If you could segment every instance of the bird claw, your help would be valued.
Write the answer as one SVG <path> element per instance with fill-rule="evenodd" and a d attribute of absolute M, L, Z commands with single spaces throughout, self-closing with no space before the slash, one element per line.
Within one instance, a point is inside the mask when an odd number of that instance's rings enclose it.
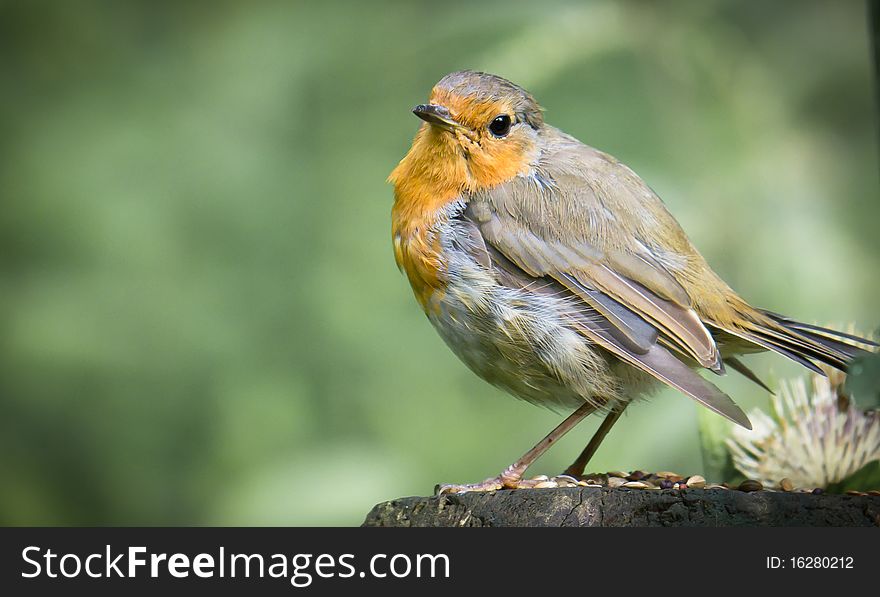
<path fill-rule="evenodd" d="M 440 484 L 435 487 L 435 495 L 442 495 L 473 492 L 487 492 L 499 490 L 504 488 L 504 484 L 500 477 L 501 476 L 490 478 L 478 483 L 468 484 Z"/>
<path fill-rule="evenodd" d="M 578 480 L 568 475 L 562 474 L 551 478 L 541 476 L 530 479 L 514 478 L 506 478 L 502 475 L 490 478 L 478 483 L 468 484 L 440 484 L 435 487 L 435 495 L 442 495 L 473 492 L 488 492 L 506 489 L 536 489 L 577 486 Z"/>

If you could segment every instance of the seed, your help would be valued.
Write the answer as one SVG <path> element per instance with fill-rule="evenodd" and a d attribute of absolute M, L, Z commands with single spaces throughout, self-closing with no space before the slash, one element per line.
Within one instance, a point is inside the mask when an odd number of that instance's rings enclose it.
<path fill-rule="evenodd" d="M 609 477 L 626 478 L 629 474 L 621 471 L 612 471 L 607 473 Z"/>
<path fill-rule="evenodd" d="M 549 477 L 546 475 L 538 475 L 536 476 L 531 478 L 532 481 L 540 481 L 538 482 L 544 481 L 548 481 Z"/>
<path fill-rule="evenodd" d="M 748 479 L 739 484 L 738 490 L 745 492 L 750 492 L 759 491 L 763 490 L 763 486 L 761 482 L 756 480 Z"/>
<path fill-rule="evenodd" d="M 626 477 L 630 481 L 639 481 L 648 475 L 644 471 L 636 470 Z"/>
<path fill-rule="evenodd" d="M 880 490 L 870 490 L 866 493 L 870 496 L 880 496 Z"/>
<path fill-rule="evenodd" d="M 626 488 L 637 489 L 656 489 L 655 487 L 649 484 L 639 481 L 629 481 L 624 483 L 623 483 L 622 487 Z"/>
<path fill-rule="evenodd" d="M 559 486 L 555 481 L 551 481 L 541 481 L 537 483 L 534 487 L 536 489 L 551 488 L 555 488 Z"/>
<path fill-rule="evenodd" d="M 662 479 L 667 479 L 678 476 L 676 473 L 668 471 L 662 471 L 654 473 L 655 476 Z"/>
<path fill-rule="evenodd" d="M 824 489 L 822 488 L 816 487 L 818 488 L 813 489 L 811 493 L 814 495 L 820 495 L 824 493 Z"/>
<path fill-rule="evenodd" d="M 618 477 L 611 477 L 608 481 L 608 486 L 612 488 L 616 488 L 621 486 L 627 483 L 626 479 Z"/>
<path fill-rule="evenodd" d="M 579 480 L 574 477 L 566 474 L 560 474 L 553 477 L 553 481 L 554 480 L 558 482 L 565 481 L 576 484 Z"/>
<path fill-rule="evenodd" d="M 660 485 L 661 489 L 669 489 L 673 488 L 674 484 L 673 482 L 667 479 L 663 479 L 660 481 Z"/>
<path fill-rule="evenodd" d="M 719 484 L 712 484 L 706 486 L 705 489 L 716 489 L 727 490 L 728 488 L 723 485 Z"/>
<path fill-rule="evenodd" d="M 698 489 L 706 487 L 706 482 L 705 478 L 699 475 L 693 475 L 687 479 L 686 484 L 688 488 L 694 488 Z"/>
<path fill-rule="evenodd" d="M 794 486 L 792 481 L 788 478 L 783 478 L 780 482 L 780 487 L 782 491 L 789 492 L 793 490 Z"/>
<path fill-rule="evenodd" d="M 847 495 L 858 496 L 863 496 L 867 495 L 867 493 L 855 490 L 848 490 L 845 492 Z"/>

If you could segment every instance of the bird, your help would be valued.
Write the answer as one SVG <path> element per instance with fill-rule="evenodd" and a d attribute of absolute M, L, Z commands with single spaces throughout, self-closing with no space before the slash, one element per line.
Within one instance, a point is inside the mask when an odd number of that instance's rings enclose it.
<path fill-rule="evenodd" d="M 668 385 L 741 427 L 752 429 L 746 414 L 728 395 L 698 373 L 702 369 L 721 376 L 728 367 L 770 390 L 740 359 L 741 355 L 770 350 L 821 374 L 823 365 L 845 371 L 851 361 L 874 350 L 877 342 L 799 321 L 749 304 L 714 272 L 655 192 L 626 164 L 544 122 L 543 109 L 527 90 L 499 76 L 465 69 L 444 76 L 431 90 L 428 102 L 411 109 L 422 122 L 407 153 L 387 178 L 395 190 L 391 218 L 393 253 L 425 315 L 448 346 L 476 375 L 518 398 L 570 414 L 531 449 L 496 476 L 477 483 L 438 485 L 440 493 L 526 488 L 537 484 L 523 476 L 527 468 L 561 437 L 591 413 L 606 415 L 592 439 L 564 474 L 582 476 L 588 462 L 627 406 Z"/>

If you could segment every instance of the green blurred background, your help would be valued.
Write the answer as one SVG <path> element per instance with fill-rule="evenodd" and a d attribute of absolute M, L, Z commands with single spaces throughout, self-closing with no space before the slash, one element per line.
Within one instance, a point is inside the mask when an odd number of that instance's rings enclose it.
<path fill-rule="evenodd" d="M 391 255 L 389 214 L 393 193 L 384 179 L 406 151 L 419 123 L 410 113 L 442 75 L 464 67 L 495 72 L 523 85 L 547 108 L 547 121 L 629 163 L 661 195 L 712 265 L 752 303 L 809 321 L 876 327 L 880 250 L 876 119 L 865 7 L 859 2 L 465 2 L 182 3 L 2 2 L 0 15 L 0 524 L 357 524 L 376 501 L 431 491 L 435 483 L 475 481 L 496 473 L 561 420 L 559 415 L 514 400 L 477 379 L 450 353 L 422 315 Z M 670 390 L 628 412 L 603 446 L 590 468 L 702 471 L 695 404 Z M 535 466 L 534 473 L 557 473 L 574 457 L 598 424 L 598 419 L 582 424 Z M 768 397 L 733 373 L 718 382 L 748 410 Z M 801 372 L 778 357 L 762 355 L 748 359 L 770 382 Z"/>

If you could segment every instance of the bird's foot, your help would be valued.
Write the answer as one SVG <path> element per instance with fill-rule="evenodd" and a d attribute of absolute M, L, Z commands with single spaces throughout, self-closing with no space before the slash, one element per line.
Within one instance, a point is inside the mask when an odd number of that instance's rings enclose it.
<path fill-rule="evenodd" d="M 472 492 L 487 492 L 505 489 L 535 489 L 565 487 L 572 487 L 578 485 L 578 480 L 568 475 L 563 474 L 551 478 L 545 475 L 540 475 L 530 479 L 526 479 L 506 476 L 502 474 L 477 483 L 469 484 L 445 484 L 437 485 L 435 489 L 435 495 Z"/>
<path fill-rule="evenodd" d="M 505 488 L 499 475 L 498 477 L 489 478 L 479 483 L 465 484 L 438 484 L 435 488 L 435 494 L 440 495 L 471 492 L 486 492 L 499 490 Z"/>

